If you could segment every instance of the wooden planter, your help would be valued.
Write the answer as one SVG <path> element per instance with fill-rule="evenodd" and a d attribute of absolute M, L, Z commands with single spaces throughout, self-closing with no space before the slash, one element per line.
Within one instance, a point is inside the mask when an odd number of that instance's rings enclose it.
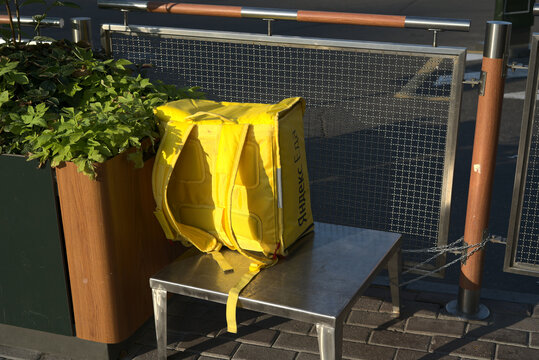
<path fill-rule="evenodd" d="M 66 163 L 56 170 L 71 288 L 76 336 L 83 339 L 109 344 L 121 342 L 134 333 L 152 314 L 152 304 L 149 278 L 180 254 L 181 246 L 169 244 L 153 214 L 155 205 L 152 194 L 151 177 L 153 158 L 147 161 L 142 169 L 135 169 L 124 153 L 97 166 L 97 179 L 93 180 L 78 172 L 74 163 Z"/>
<path fill-rule="evenodd" d="M 48 166 L 38 169 L 38 161 L 28 162 L 26 157 L 11 155 L 0 155 L 0 323 L 30 329 L 71 336 L 73 335 L 71 312 L 62 236 L 58 216 L 53 173 Z M 0 344 L 4 337 L 0 332 Z"/>

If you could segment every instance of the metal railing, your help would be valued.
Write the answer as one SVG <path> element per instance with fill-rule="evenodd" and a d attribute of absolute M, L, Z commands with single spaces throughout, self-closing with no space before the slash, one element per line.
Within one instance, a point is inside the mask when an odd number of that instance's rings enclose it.
<path fill-rule="evenodd" d="M 35 26 L 39 23 L 40 27 L 54 27 L 63 28 L 64 24 L 64 20 L 62 18 L 52 17 L 48 17 L 44 19 L 39 22 L 32 17 L 28 16 L 23 16 L 19 19 L 22 26 Z M 9 24 L 9 15 L 0 15 L 0 24 Z M 16 22 L 16 18 L 13 18 L 13 21 Z"/>
<path fill-rule="evenodd" d="M 470 31 L 471 20 L 422 17 L 386 15 L 340 12 L 281 9 L 234 6 L 212 5 L 150 1 L 133 1 L 97 0 L 98 6 L 102 8 L 116 9 L 124 11 L 124 25 L 128 26 L 128 11 L 144 11 L 152 13 L 159 13 L 193 15 L 228 17 L 235 18 L 254 18 L 268 21 L 268 35 L 272 35 L 271 22 L 275 20 L 287 20 L 301 22 L 327 23 L 400 28 L 421 29 L 433 31 L 433 46 L 437 46 L 437 34 L 442 31 Z"/>
<path fill-rule="evenodd" d="M 308 38 L 142 26 L 102 25 L 103 45 L 116 57 L 126 58 L 136 63 L 149 63 L 155 67 L 149 72 L 150 77 L 176 83 L 182 86 L 200 86 L 210 99 L 245 102 L 276 102 L 286 97 L 304 96 L 308 104 L 304 122 L 314 217 L 318 221 L 391 231 L 404 234 L 404 247 L 414 249 L 447 244 L 454 160 L 466 50 L 461 48 L 437 48 L 426 46 Z M 408 253 L 404 264 L 408 266 L 425 259 L 426 254 Z M 443 256 L 424 270 L 442 265 L 446 262 Z"/>
<path fill-rule="evenodd" d="M 301 22 L 313 22 L 370 26 L 395 27 L 399 28 L 430 29 L 457 31 L 470 31 L 470 20 L 418 17 L 382 15 L 320 11 L 297 10 L 231 6 L 194 4 L 151 1 L 130 1 L 98 0 L 98 6 L 102 8 L 108 8 L 126 10 L 144 11 L 158 13 L 198 15 L 228 17 L 285 20 L 291 20 Z"/>

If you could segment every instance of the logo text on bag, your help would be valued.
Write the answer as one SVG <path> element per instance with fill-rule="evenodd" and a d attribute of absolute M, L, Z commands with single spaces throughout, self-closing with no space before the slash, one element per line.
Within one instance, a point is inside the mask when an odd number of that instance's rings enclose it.
<path fill-rule="evenodd" d="M 301 150 L 298 136 L 295 128 L 292 133 L 294 137 L 294 146 L 295 152 L 294 161 L 297 165 L 298 189 L 298 210 L 299 216 L 297 220 L 299 226 L 301 226 L 307 221 L 306 214 L 305 186 L 305 182 L 301 158 Z"/>

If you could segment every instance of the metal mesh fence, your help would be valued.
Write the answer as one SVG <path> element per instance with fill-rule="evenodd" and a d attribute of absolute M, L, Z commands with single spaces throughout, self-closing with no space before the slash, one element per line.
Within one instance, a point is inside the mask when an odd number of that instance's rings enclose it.
<path fill-rule="evenodd" d="M 537 93 L 539 82 L 539 35 L 533 34 L 532 41 L 524 106 L 519 148 L 516 171 L 516 179 L 513 194 L 513 201 L 510 219 L 505 260 L 504 270 L 522 274 L 539 276 L 539 115 L 536 109 L 538 104 Z"/>
<path fill-rule="evenodd" d="M 458 57 L 401 51 L 315 46 L 257 41 L 236 41 L 232 39 L 208 39 L 177 36 L 157 37 L 150 35 L 113 33 L 111 37 L 112 51 L 116 57 L 125 57 L 136 63 L 151 63 L 154 67 L 149 77 L 184 86 L 199 86 L 211 99 L 242 102 L 277 102 L 287 97 L 302 96 L 308 101 L 304 122 L 313 212 L 316 221 L 327 222 L 402 233 L 404 248 L 430 247 L 446 241 L 447 234 L 440 227 L 441 219 L 448 216 L 447 199 L 443 198 L 444 187 L 452 186 L 443 179 L 451 165 L 446 154 L 454 150 L 448 140 L 457 130 L 456 119 L 451 119 L 451 111 L 458 113 L 460 97 L 453 86 Z M 421 261 L 422 254 L 410 254 L 407 261 Z"/>
<path fill-rule="evenodd" d="M 519 236 L 515 256 L 515 262 L 539 266 L 539 171 L 539 115 L 536 111 L 530 145 L 528 162 L 521 214 Z"/>

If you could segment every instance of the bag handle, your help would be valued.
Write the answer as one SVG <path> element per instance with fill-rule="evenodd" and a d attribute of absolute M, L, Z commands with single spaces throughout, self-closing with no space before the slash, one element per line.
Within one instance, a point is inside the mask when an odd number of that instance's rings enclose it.
<path fill-rule="evenodd" d="M 188 116 L 183 119 L 186 120 L 191 120 L 195 122 L 213 121 L 212 120 L 214 119 L 206 119 L 196 120 L 196 118 L 200 116 L 207 115 L 218 118 L 224 122 L 227 122 L 238 123 L 237 120 L 228 118 L 220 114 L 204 111 L 200 111 L 196 113 Z"/>
<path fill-rule="evenodd" d="M 201 251 L 206 252 L 218 251 L 222 245 L 213 235 L 205 231 L 192 226 L 176 222 L 171 212 L 168 202 L 167 195 L 168 185 L 173 171 L 182 149 L 195 125 L 191 123 L 187 123 L 175 121 L 169 121 L 166 125 L 165 132 L 159 147 L 152 173 L 152 186 L 156 207 L 154 213 L 164 231 L 167 238 L 171 240 L 178 240 L 187 239 L 196 247 Z"/>

